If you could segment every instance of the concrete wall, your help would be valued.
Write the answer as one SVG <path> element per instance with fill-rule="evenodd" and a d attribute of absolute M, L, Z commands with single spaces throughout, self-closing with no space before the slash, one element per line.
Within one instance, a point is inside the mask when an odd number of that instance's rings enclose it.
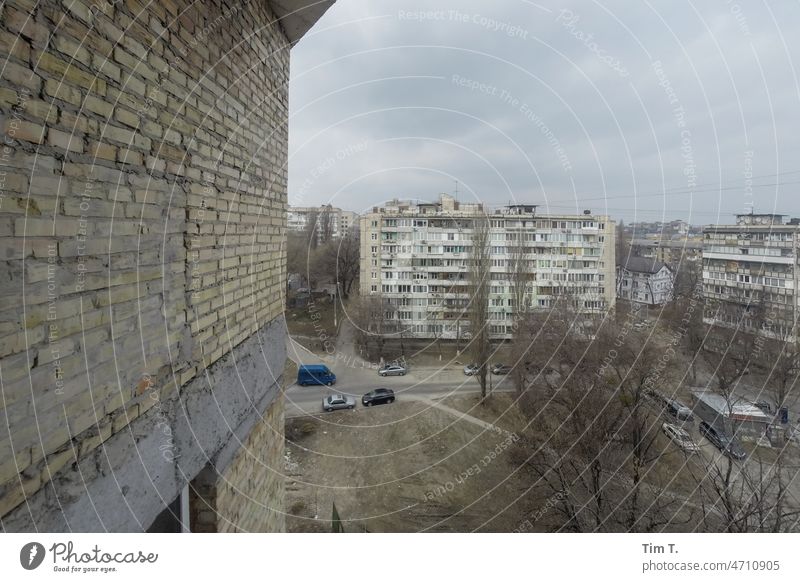
<path fill-rule="evenodd" d="M 283 504 L 285 478 L 283 473 L 284 399 L 279 397 L 270 407 L 263 419 L 258 421 L 239 446 L 230 447 L 233 457 L 222 472 L 209 465 L 192 483 L 191 507 L 193 532 L 285 532 L 285 515 Z M 219 461 L 228 461 L 221 457 Z"/>
<path fill-rule="evenodd" d="M 285 233 L 289 43 L 265 0 L 242 2 L 167 0 L 157 2 L 80 0 L 11 0 L 0 7 L 0 110 L 4 144 L 0 144 L 0 355 L 0 519 L 5 530 L 142 530 L 179 492 L 183 486 L 209 464 L 221 473 L 237 456 L 226 452 L 229 441 L 247 442 L 249 431 L 271 413 L 285 357 L 283 320 L 285 259 L 282 242 Z"/>

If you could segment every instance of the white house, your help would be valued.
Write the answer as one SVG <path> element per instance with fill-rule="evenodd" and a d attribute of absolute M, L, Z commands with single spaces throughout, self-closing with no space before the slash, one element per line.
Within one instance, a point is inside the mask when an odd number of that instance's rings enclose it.
<path fill-rule="evenodd" d="M 617 297 L 623 300 L 653 306 L 665 304 L 672 299 L 674 280 L 674 272 L 664 263 L 650 258 L 638 257 L 629 257 L 625 263 L 617 267 Z"/>

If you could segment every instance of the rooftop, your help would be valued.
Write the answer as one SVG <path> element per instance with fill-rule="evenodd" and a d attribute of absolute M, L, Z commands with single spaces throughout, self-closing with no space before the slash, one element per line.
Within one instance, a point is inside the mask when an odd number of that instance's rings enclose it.
<path fill-rule="evenodd" d="M 664 267 L 669 268 L 665 263 L 648 258 L 635 256 L 629 256 L 623 266 L 624 269 L 632 272 L 653 274 L 657 273 Z"/>
<path fill-rule="evenodd" d="M 691 390 L 693 395 L 698 401 L 701 401 L 716 411 L 721 415 L 744 420 L 755 420 L 767 423 L 771 420 L 763 411 L 754 404 L 740 397 L 735 397 L 736 399 L 729 402 L 725 397 L 718 393 L 702 389 Z"/>

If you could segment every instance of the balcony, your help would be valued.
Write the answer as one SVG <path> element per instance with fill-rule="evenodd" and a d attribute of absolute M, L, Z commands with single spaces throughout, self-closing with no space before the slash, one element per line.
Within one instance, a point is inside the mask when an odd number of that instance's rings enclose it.
<path fill-rule="evenodd" d="M 745 254 L 730 252 L 704 252 L 702 258 L 707 259 L 740 262 L 771 263 L 776 264 L 792 265 L 795 259 L 791 256 L 772 256 L 752 254 Z"/>

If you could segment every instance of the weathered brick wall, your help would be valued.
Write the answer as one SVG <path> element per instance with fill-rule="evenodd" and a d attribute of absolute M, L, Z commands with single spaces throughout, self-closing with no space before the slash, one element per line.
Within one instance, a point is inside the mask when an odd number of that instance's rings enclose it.
<path fill-rule="evenodd" d="M 0 110 L 3 139 L 0 150 L 0 424 L 0 518 L 97 452 L 99 446 L 120 434 L 136 443 L 142 437 L 128 426 L 153 408 L 204 382 L 204 371 L 282 313 L 285 261 L 280 245 L 285 226 L 287 135 L 288 45 L 265 0 L 243 2 L 160 0 L 156 2 L 85 0 L 8 0 L 0 8 Z M 49 505 L 61 495 L 55 486 Z"/>
<path fill-rule="evenodd" d="M 220 475 L 212 469 L 205 471 L 192 483 L 191 512 L 192 531 L 200 533 L 223 532 L 285 532 L 285 515 L 283 504 L 285 479 L 284 474 L 283 440 L 284 434 L 284 398 L 278 398 L 269 408 L 261 421 L 256 424 L 228 467 Z"/>

